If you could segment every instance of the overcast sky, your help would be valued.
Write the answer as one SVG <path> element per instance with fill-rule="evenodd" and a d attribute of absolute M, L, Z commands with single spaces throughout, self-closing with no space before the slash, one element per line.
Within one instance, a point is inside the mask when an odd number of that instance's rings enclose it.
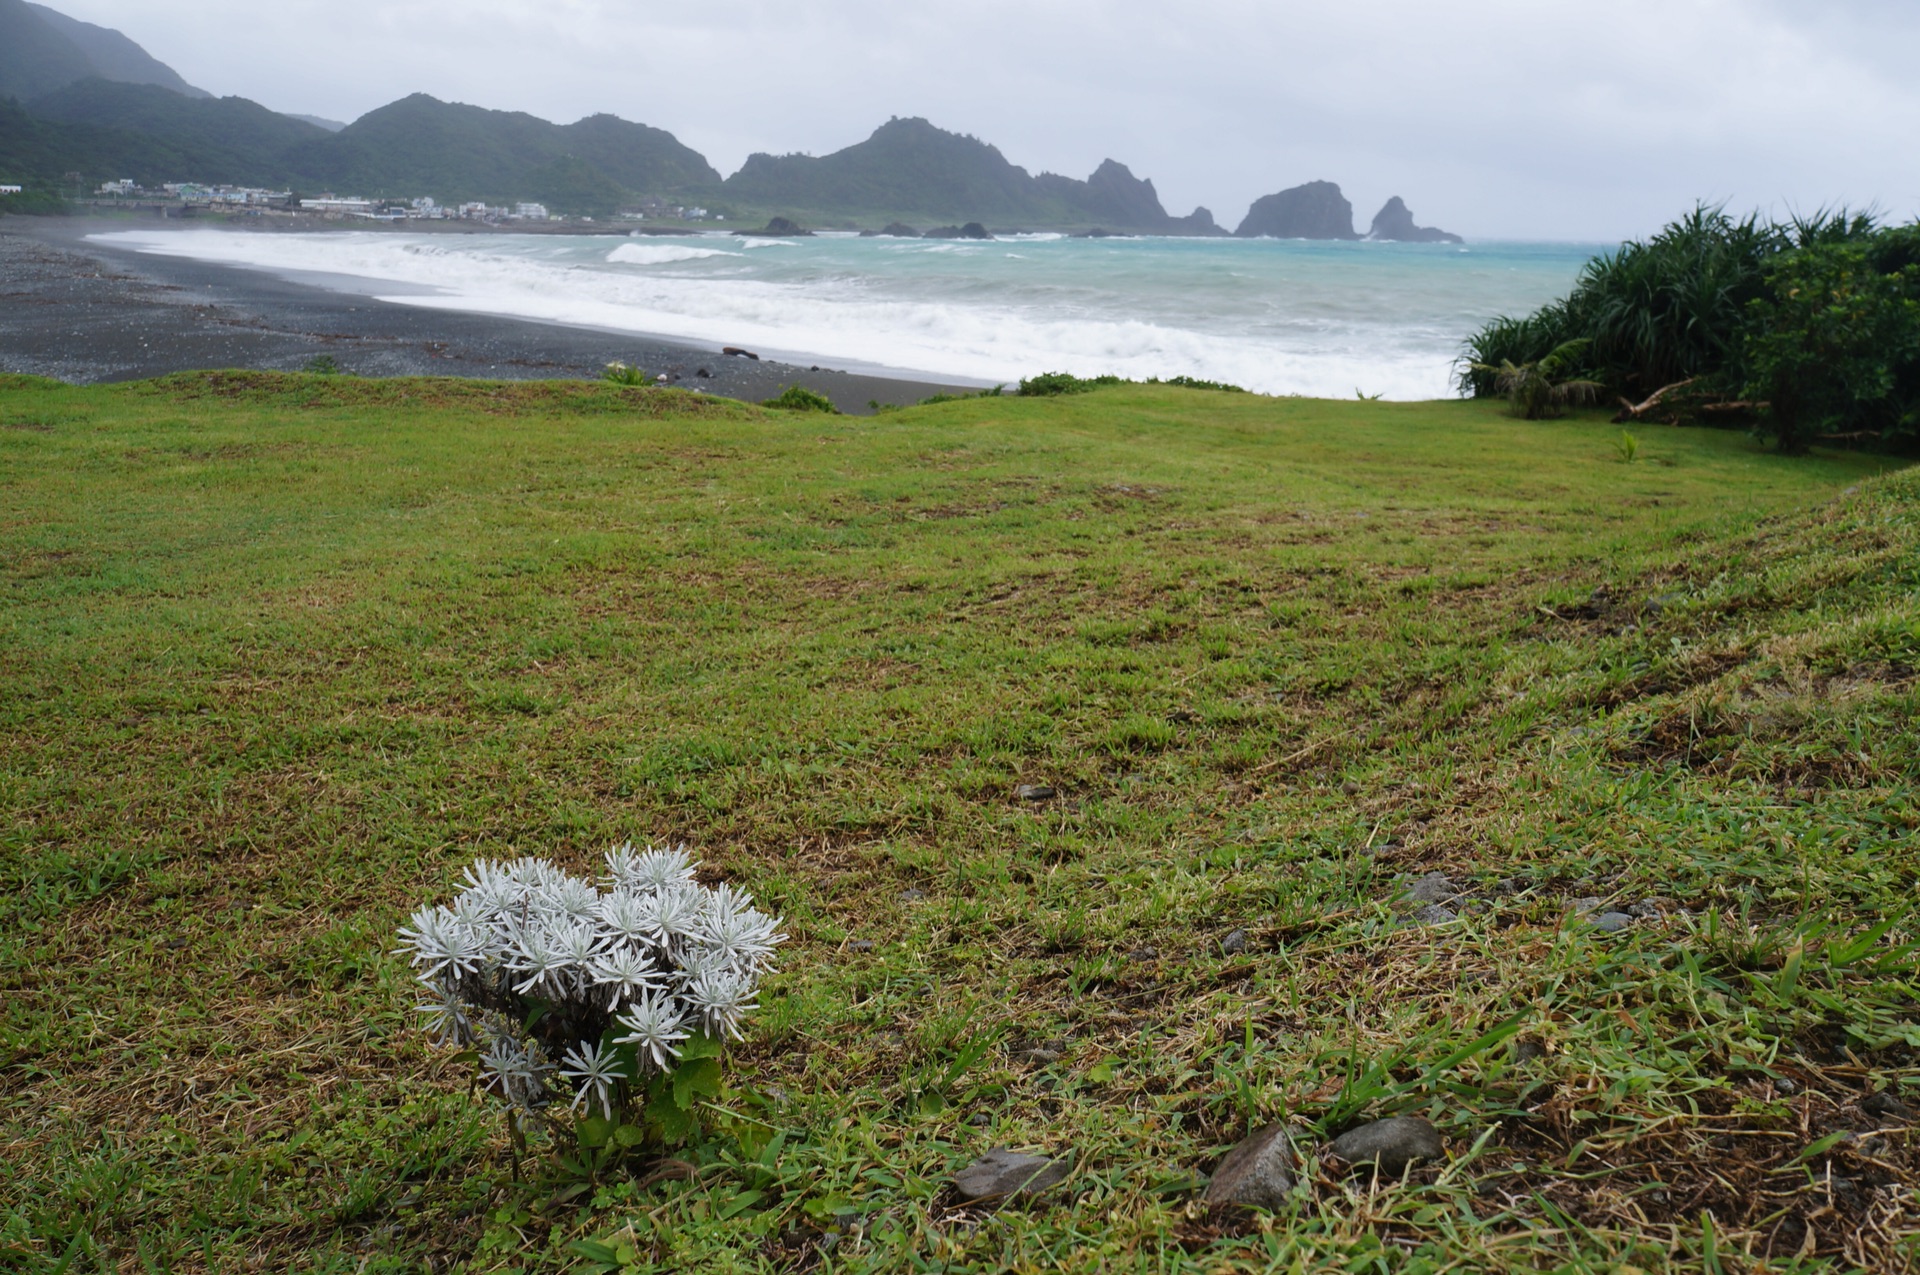
<path fill-rule="evenodd" d="M 1014 164 L 1083 177 L 1109 155 L 1154 181 L 1171 213 L 1203 204 L 1232 227 L 1256 196 L 1316 178 L 1341 183 L 1363 229 L 1387 196 L 1402 194 L 1421 222 L 1480 237 L 1614 240 L 1648 232 L 1701 198 L 1783 214 L 1842 202 L 1909 219 L 1920 210 L 1920 78 L 1911 69 L 1920 41 L 1920 0 L 1207 0 L 975 0 L 929 5 L 900 0 L 670 4 L 628 0 L 180 0 L 49 0 L 71 16 L 120 29 L 202 88 L 343 121 L 413 91 L 567 122 L 602 110 L 670 130 L 729 174 L 753 151 L 826 153 L 859 140 L 890 115 L 917 115 L 996 144 Z"/>

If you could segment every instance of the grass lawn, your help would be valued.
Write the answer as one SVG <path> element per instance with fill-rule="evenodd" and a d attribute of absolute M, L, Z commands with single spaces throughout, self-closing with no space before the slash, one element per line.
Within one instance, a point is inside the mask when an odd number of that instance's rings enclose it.
<path fill-rule="evenodd" d="M 1599 418 L 1524 424 L 1483 403 L 1338 403 L 1131 386 L 1053 400 L 975 399 L 861 419 L 775 412 L 663 390 L 229 374 L 85 389 L 0 379 L 0 1269 L 33 1271 L 1282 1271 L 1910 1269 L 1920 1262 L 1920 1132 L 1885 1095 L 1920 1109 L 1915 827 L 1920 826 L 1920 482 L 1874 457 L 1778 458 L 1734 433 L 1647 428 L 1631 464 Z M 501 1118 L 420 1032 L 394 928 L 477 858 L 544 853 L 582 872 L 626 839 L 682 842 L 785 918 L 791 940 L 701 1137 L 672 1165 L 636 1161 L 579 1181 L 537 1154 L 516 1181 Z M 1277 1119 L 1309 1154 L 1288 1210 L 1210 1213 L 1197 1193 L 1228 1146 Z M 1424 1115 L 1446 1136 L 1447 1157 L 1381 1182 L 1316 1158 L 1334 1134 L 1383 1114 Z M 951 1175 L 993 1146 L 1071 1159 L 1061 1187 L 999 1209 L 961 1206 Z M 1438 871 L 1446 912 L 1414 915 L 1407 882 Z"/>

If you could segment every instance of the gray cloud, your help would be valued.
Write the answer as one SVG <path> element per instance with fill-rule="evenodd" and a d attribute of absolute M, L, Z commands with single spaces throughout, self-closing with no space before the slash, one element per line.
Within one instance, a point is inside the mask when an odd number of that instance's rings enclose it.
<path fill-rule="evenodd" d="M 602 110 L 670 129 L 729 172 L 753 150 L 826 152 L 860 139 L 887 116 L 915 114 L 996 143 L 1015 163 L 1082 176 L 1110 155 L 1153 179 L 1174 212 L 1204 203 L 1231 224 L 1257 195 L 1317 177 L 1342 182 L 1363 220 L 1391 194 L 1404 195 L 1423 221 L 1480 236 L 1613 239 L 1649 230 L 1701 197 L 1778 212 L 1844 202 L 1908 218 L 1920 211 L 1920 177 L 1910 139 L 1920 127 L 1920 87 L 1902 63 L 1920 43 L 1920 7 L 1907 0 L 1457 0 L 1372 0 L 1367 5 L 1221 0 L 1178 8 L 1145 0 L 983 0 L 935 8 L 869 0 L 810 6 L 748 0 L 704 10 L 623 0 L 394 0 L 360 9 L 329 0 L 169 0 L 54 0 L 72 16 L 120 28 L 205 89 L 248 96 L 278 109 L 349 118 L 412 91 L 566 120 Z"/>

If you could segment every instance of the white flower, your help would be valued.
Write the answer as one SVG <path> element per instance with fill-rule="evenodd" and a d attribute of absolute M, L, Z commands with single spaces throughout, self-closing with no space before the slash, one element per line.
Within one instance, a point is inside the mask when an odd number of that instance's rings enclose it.
<path fill-rule="evenodd" d="M 525 978 L 513 986 L 518 995 L 527 995 L 540 987 L 557 994 L 563 989 L 565 975 L 571 964 L 567 956 L 555 943 L 544 926 L 530 924 L 517 938 L 509 956 L 509 967 Z"/>
<path fill-rule="evenodd" d="M 662 946 L 678 951 L 690 941 L 698 940 L 704 935 L 707 909 L 707 893 L 696 886 L 680 884 L 661 891 L 655 902 L 655 940 Z"/>
<path fill-rule="evenodd" d="M 539 890 L 564 879 L 567 875 L 549 861 L 535 857 L 526 856 L 514 862 L 507 870 L 523 887 Z"/>
<path fill-rule="evenodd" d="M 574 920 L 591 920 L 597 917 L 601 904 L 599 892 L 590 884 L 575 878 L 568 877 L 548 886 L 542 893 L 542 900 L 547 909 Z"/>
<path fill-rule="evenodd" d="M 655 1067 L 664 1070 L 669 1064 L 669 1060 L 679 1058 L 677 1043 L 686 1039 L 688 1034 L 682 1027 L 685 1012 L 671 996 L 650 994 L 630 1003 L 626 1013 L 616 1018 L 616 1024 L 629 1029 L 630 1034 L 616 1038 L 616 1043 L 635 1045 L 637 1054 L 650 1059 Z"/>
<path fill-rule="evenodd" d="M 474 1029 L 463 1002 L 436 981 L 424 978 L 420 980 L 430 992 L 428 1002 L 416 1006 L 416 1012 L 429 1015 L 427 1028 L 441 1045 L 464 1045 L 474 1040 Z"/>
<path fill-rule="evenodd" d="M 741 1040 L 740 1021 L 757 1007 L 755 981 L 751 976 L 716 963 L 697 967 L 692 971 L 683 996 L 699 1015 L 708 1034 L 714 1037 L 729 1036 Z"/>
<path fill-rule="evenodd" d="M 398 935 L 411 945 L 414 965 L 430 977 L 449 969 L 465 974 L 476 972 L 486 953 L 486 945 L 481 935 L 451 910 L 445 907 L 421 908 L 410 920 L 410 928 L 403 927 Z"/>
<path fill-rule="evenodd" d="M 630 841 L 608 850 L 605 856 L 610 886 L 616 890 L 630 888 L 634 882 L 639 857 Z"/>
<path fill-rule="evenodd" d="M 659 893 L 675 887 L 694 885 L 696 868 L 683 849 L 655 849 L 650 847 L 646 852 L 631 856 L 624 883 L 629 888 Z"/>
<path fill-rule="evenodd" d="M 656 899 L 651 895 L 637 895 L 620 890 L 602 899 L 599 916 L 601 932 L 613 942 L 638 945 L 657 942 L 658 922 Z"/>
<path fill-rule="evenodd" d="M 704 954 L 741 973 L 759 970 L 770 964 L 774 949 L 787 937 L 778 931 L 778 921 L 750 906 L 750 897 L 723 885 L 717 889 L 708 909 L 701 945 Z"/>
<path fill-rule="evenodd" d="M 620 1069 L 618 1057 L 611 1051 L 604 1051 L 599 1042 L 588 1042 L 568 1051 L 563 1056 L 560 1074 L 564 1077 L 576 1081 L 579 1086 L 575 1099 L 568 1110 L 576 1110 L 584 1103 L 598 1102 L 607 1118 L 612 1116 L 611 1096 L 614 1084 L 626 1078 Z"/>
<path fill-rule="evenodd" d="M 615 1006 L 658 985 L 664 976 L 648 954 L 632 947 L 622 946 L 603 953 L 595 958 L 589 969 L 595 986 L 610 988 L 610 1004 Z"/>
<path fill-rule="evenodd" d="M 483 1083 L 510 1103 L 529 1109 L 538 1107 L 541 1097 L 542 1073 L 552 1069 L 540 1061 L 508 1033 L 496 1029 L 487 1050 L 480 1057 L 480 1071 Z"/>
<path fill-rule="evenodd" d="M 523 897 L 523 886 L 509 866 L 486 860 L 479 860 L 467 868 L 464 875 L 467 885 L 456 903 L 469 902 L 490 914 L 496 915 L 516 905 Z"/>
<path fill-rule="evenodd" d="M 564 954 L 570 964 L 584 971 L 590 968 L 599 954 L 602 946 L 600 937 L 591 924 L 572 918 L 550 925 L 550 944 Z"/>

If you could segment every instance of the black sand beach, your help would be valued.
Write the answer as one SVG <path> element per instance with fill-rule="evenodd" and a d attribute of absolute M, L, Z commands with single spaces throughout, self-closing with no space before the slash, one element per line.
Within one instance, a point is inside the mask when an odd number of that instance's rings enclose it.
<path fill-rule="evenodd" d="M 824 394 L 845 412 L 867 413 L 869 401 L 900 405 L 961 387 L 725 356 L 718 350 L 649 337 L 474 314 L 409 307 L 261 272 L 172 257 L 148 255 L 87 241 L 87 234 L 128 228 L 124 221 L 0 217 L 0 370 L 84 383 L 141 379 L 179 371 L 215 368 L 298 370 L 320 355 L 331 356 L 343 372 L 368 376 L 439 375 L 510 379 L 573 379 L 598 377 L 608 362 L 618 361 L 667 375 L 680 386 L 740 399 L 761 400 L 797 383 Z"/>

